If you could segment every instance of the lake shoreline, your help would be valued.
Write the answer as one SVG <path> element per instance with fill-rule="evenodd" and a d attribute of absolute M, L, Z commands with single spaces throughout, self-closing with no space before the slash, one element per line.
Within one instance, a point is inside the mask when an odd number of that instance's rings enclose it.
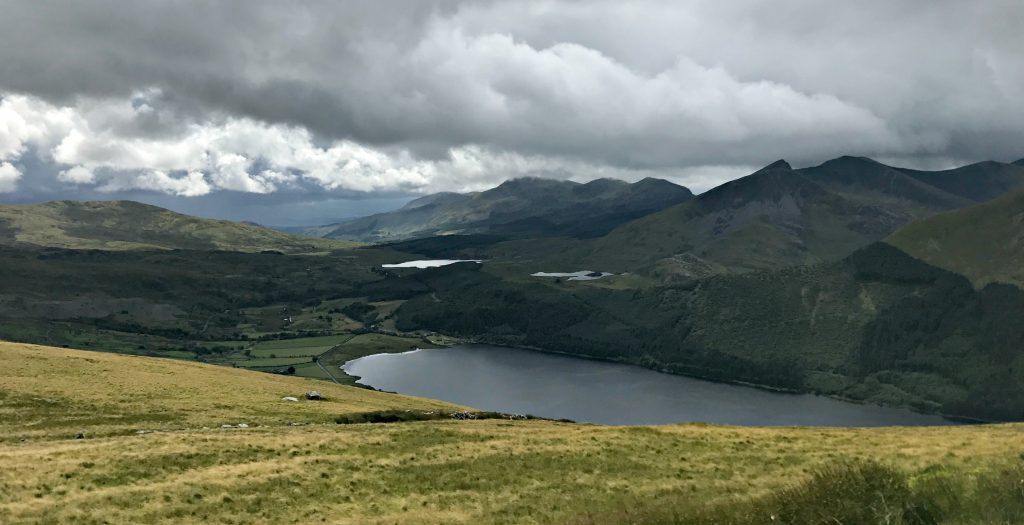
<path fill-rule="evenodd" d="M 721 384 L 746 387 L 773 393 L 795 395 L 810 395 L 858 405 L 909 410 L 916 414 L 930 416 L 937 416 L 957 424 L 966 425 L 997 424 L 1002 422 L 934 412 L 922 411 L 908 405 L 901 405 L 872 403 L 862 400 L 807 390 L 800 390 L 735 380 L 716 378 L 694 374 L 681 373 L 668 369 L 651 367 L 624 359 L 605 358 L 596 356 L 551 350 L 525 345 L 512 345 L 504 343 L 497 343 L 477 338 L 469 338 L 452 336 L 447 334 L 439 334 L 459 341 L 445 348 L 463 344 L 476 344 L 536 352 L 542 354 L 557 355 L 584 359 L 599 362 L 611 363 L 632 366 L 669 375 L 683 377 Z"/>
<path fill-rule="evenodd" d="M 943 426 L 969 423 L 939 414 L 930 414 L 901 407 L 859 402 L 811 392 L 768 388 L 741 382 L 718 381 L 660 370 L 632 363 L 514 345 L 463 340 L 447 348 L 459 350 L 454 354 L 421 356 L 417 358 L 395 360 L 391 352 L 364 357 L 380 357 L 358 363 L 363 357 L 347 361 L 341 368 L 349 376 L 359 376 L 360 385 L 380 390 L 431 398 L 493 410 L 540 414 L 544 417 L 565 418 L 610 425 L 657 425 L 690 422 L 744 426 L 803 426 L 838 427 Z M 508 350 L 625 367 L 620 369 L 573 365 L 571 361 L 552 361 L 517 356 Z M 477 379 L 467 381 L 456 370 L 476 370 Z M 471 347 L 475 345 L 506 351 L 492 354 Z M 488 378 L 491 384 L 480 387 L 480 377 Z M 562 392 L 581 392 L 574 396 L 564 397 Z M 771 398 L 770 394 L 789 394 L 783 398 Z M 662 379 L 642 374 L 659 374 Z M 721 389 L 726 386 L 742 390 Z M 633 385 L 644 385 L 637 391 Z"/>

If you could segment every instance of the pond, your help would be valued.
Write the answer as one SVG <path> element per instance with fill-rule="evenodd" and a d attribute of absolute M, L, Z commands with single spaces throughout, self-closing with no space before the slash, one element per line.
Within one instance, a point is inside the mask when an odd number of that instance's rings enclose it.
<path fill-rule="evenodd" d="M 467 262 L 482 263 L 482 260 L 459 260 L 437 259 L 435 260 L 420 260 L 408 261 L 400 263 L 390 264 L 383 264 L 382 268 L 420 268 L 418 269 L 440 267 L 462 262 Z"/>
<path fill-rule="evenodd" d="M 443 400 L 479 409 L 613 425 L 656 424 L 699 422 L 753 426 L 878 426 L 945 425 L 953 423 L 938 416 L 919 414 L 908 410 L 850 403 L 820 396 L 788 394 L 673 375 L 638 367 L 520 349 L 482 345 L 460 345 L 452 348 L 420 350 L 397 354 L 378 354 L 350 361 L 342 367 L 349 374 L 360 377 L 359 383 L 383 390 Z"/>

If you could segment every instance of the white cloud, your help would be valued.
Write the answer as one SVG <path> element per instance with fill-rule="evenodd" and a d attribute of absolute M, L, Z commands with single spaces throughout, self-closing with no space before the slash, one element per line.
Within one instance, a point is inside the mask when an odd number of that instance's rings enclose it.
<path fill-rule="evenodd" d="M 202 196 L 211 192 L 211 187 L 202 173 L 198 172 L 190 172 L 183 176 L 173 177 L 165 172 L 157 170 L 146 170 L 107 180 L 104 184 L 100 186 L 98 190 L 111 192 L 136 189 L 151 190 L 186 197 Z"/>
<path fill-rule="evenodd" d="M 58 175 L 59 180 L 75 184 L 89 184 L 94 183 L 96 179 L 95 174 L 92 170 L 83 166 L 74 166 L 70 168 L 62 171 Z"/>
<path fill-rule="evenodd" d="M 22 175 L 21 170 L 9 163 L 5 162 L 0 164 L 0 193 L 14 192 L 17 188 L 17 184 Z"/>
<path fill-rule="evenodd" d="M 34 145 L 38 154 L 62 167 L 56 179 L 67 184 L 91 186 L 106 192 L 143 189 L 182 196 L 197 196 L 220 190 L 265 194 L 304 182 L 330 191 L 387 192 L 471 191 L 486 188 L 512 177 L 536 175 L 583 180 L 601 177 L 614 177 L 634 180 L 647 176 L 679 177 L 682 170 L 651 170 L 618 168 L 575 159 L 544 155 L 526 155 L 473 145 L 454 147 L 441 159 L 420 159 L 407 150 L 375 148 L 344 140 L 319 145 L 306 129 L 228 117 L 200 124 L 194 123 L 174 134 L 151 137 L 121 135 L 118 130 L 129 128 L 139 112 L 129 109 L 131 101 L 82 99 L 74 106 L 59 108 L 25 96 L 8 96 L 2 100 L 12 122 L 40 122 L 31 133 L 21 134 L 15 152 Z M 49 114 L 62 115 L 60 120 L 41 118 Z M 153 110 L 147 105 L 138 105 L 145 114 Z"/>
<path fill-rule="evenodd" d="M 53 138 L 66 134 L 73 127 L 73 111 L 67 108 L 59 108 L 34 98 L 22 96 L 4 96 L 0 95 L 0 159 L 18 158 L 30 144 L 45 148 L 53 147 Z"/>

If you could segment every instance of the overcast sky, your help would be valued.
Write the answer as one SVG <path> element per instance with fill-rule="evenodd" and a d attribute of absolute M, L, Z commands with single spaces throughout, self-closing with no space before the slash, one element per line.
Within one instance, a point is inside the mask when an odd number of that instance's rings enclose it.
<path fill-rule="evenodd" d="M 800 167 L 845 154 L 864 155 L 907 166 L 944 167 L 986 159 L 1010 161 L 1024 156 L 1024 2 L 1017 0 L 863 0 L 855 2 L 800 0 L 431 2 L 427 1 L 126 1 L 0 0 L 0 202 L 27 202 L 63 198 L 132 198 L 192 213 L 277 224 L 312 224 L 398 206 L 413 194 L 484 189 L 512 177 L 532 175 L 570 179 L 663 177 L 702 191 L 781 157 Z"/>

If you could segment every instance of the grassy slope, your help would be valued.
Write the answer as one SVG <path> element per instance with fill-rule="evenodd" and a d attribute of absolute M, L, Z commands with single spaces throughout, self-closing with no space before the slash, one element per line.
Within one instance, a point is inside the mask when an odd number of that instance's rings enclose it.
<path fill-rule="evenodd" d="M 277 250 L 290 253 L 308 253 L 350 247 L 353 243 L 295 236 L 253 225 L 220 220 L 203 219 L 180 214 L 157 207 L 129 201 L 100 201 L 94 202 L 57 201 L 38 204 L 0 206 L 0 243 L 17 242 L 49 247 L 114 250 L 151 249 L 212 249 L 253 252 L 268 250 Z"/>
<path fill-rule="evenodd" d="M 62 439 L 84 430 L 91 435 L 113 435 L 133 433 L 139 430 L 217 427 L 224 424 L 279 425 L 295 422 L 330 422 L 340 413 L 392 409 L 436 409 L 452 406 L 445 403 L 386 394 L 324 382 L 247 371 L 191 362 L 0 342 L 0 353 L 4 364 L 0 379 L 3 407 L 2 439 Z M 285 396 L 300 396 L 308 390 L 318 390 L 330 398 L 323 402 L 289 402 L 280 400 Z"/>
<path fill-rule="evenodd" d="M 665 513 L 664 502 L 743 501 L 807 479 L 812 470 L 842 459 L 873 458 L 921 480 L 939 471 L 966 474 L 1019 463 L 1024 449 L 1024 425 L 891 429 L 742 428 L 695 425 L 652 427 L 607 427 L 536 421 L 442 421 L 381 425 L 333 425 L 284 426 L 287 421 L 322 423 L 340 413 L 383 408 L 431 409 L 446 406 L 436 402 L 316 383 L 333 401 L 288 403 L 279 398 L 303 391 L 311 382 L 181 362 L 2 343 L 4 367 L 0 368 L 0 465 L 0 521 L 5 523 L 76 522 L 161 522 L 512 523 L 619 522 L 623 512 L 646 508 Z M 243 421 L 261 426 L 245 429 L 220 429 L 219 424 Z M 76 431 L 85 431 L 87 440 L 69 439 Z M 135 429 L 161 429 L 140 436 Z"/>
<path fill-rule="evenodd" d="M 909 225 L 896 232 L 885 241 L 913 256 L 939 267 L 965 275 L 979 288 L 991 282 L 1004 282 L 1024 287 L 1024 192 L 1016 192 L 986 203 L 965 209 L 948 212 Z"/>

